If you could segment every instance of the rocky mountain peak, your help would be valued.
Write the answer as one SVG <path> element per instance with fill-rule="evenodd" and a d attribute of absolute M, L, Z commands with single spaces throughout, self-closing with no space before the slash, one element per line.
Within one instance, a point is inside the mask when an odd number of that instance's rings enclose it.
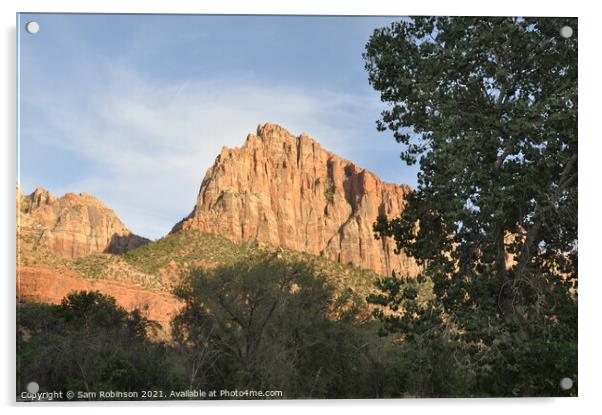
<path fill-rule="evenodd" d="M 95 197 L 87 193 L 68 193 L 58 198 L 45 189 L 38 187 L 30 195 L 21 195 L 18 187 L 17 191 L 18 233 L 25 237 L 32 237 L 42 243 L 58 256 L 71 259 L 99 252 L 121 253 L 149 242 L 149 240 L 134 234 L 124 225 L 114 212 Z"/>
<path fill-rule="evenodd" d="M 276 124 L 266 123 L 262 125 L 258 125 L 256 135 L 259 137 L 266 139 L 276 138 L 277 139 L 281 138 L 294 139 L 295 137 L 288 131 L 284 128 Z"/>
<path fill-rule="evenodd" d="M 49 204 L 55 201 L 57 199 L 48 191 L 38 186 L 30 196 L 29 194 L 29 199 L 31 203 L 29 205 L 29 209 L 35 209 L 40 207 L 40 206 Z"/>
<path fill-rule="evenodd" d="M 295 136 L 279 125 L 264 124 L 258 126 L 256 134 L 249 134 L 243 146 L 238 148 L 224 148 L 203 179 L 194 209 L 190 215 L 175 226 L 172 232 L 182 229 L 196 229 L 222 235 L 236 242 L 253 240 L 323 256 L 341 263 L 354 265 L 387 275 L 394 270 L 413 275 L 417 273 L 417 265 L 403 254 L 395 255 L 395 242 L 386 238 L 376 241 L 371 227 L 380 213 L 395 217 L 403 210 L 405 195 L 411 190 L 408 186 L 385 183 L 374 174 L 322 148 L 318 142 L 306 134 Z"/>

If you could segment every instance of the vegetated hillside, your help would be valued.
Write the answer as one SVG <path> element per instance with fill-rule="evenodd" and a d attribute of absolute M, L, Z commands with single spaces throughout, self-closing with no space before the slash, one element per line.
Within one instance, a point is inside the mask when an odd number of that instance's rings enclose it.
<path fill-rule="evenodd" d="M 175 277 L 195 267 L 212 267 L 220 265 L 228 265 L 245 259 L 260 256 L 269 256 L 290 261 L 301 261 L 310 264 L 317 272 L 322 274 L 330 280 L 339 289 L 349 288 L 361 293 L 367 293 L 371 287 L 374 279 L 378 277 L 376 273 L 358 268 L 350 265 L 344 265 L 325 258 L 284 248 L 275 247 L 255 241 L 237 244 L 221 236 L 190 229 L 178 232 L 167 236 L 149 244 L 128 252 L 120 256 L 132 267 L 150 275 Z M 168 278 L 168 282 L 174 282 L 174 278 Z"/>
<path fill-rule="evenodd" d="M 97 253 L 72 260 L 58 257 L 52 253 L 43 245 L 27 235 L 19 236 L 21 257 L 20 267 L 28 270 L 27 278 L 33 278 L 36 269 L 51 269 L 58 274 L 67 274 L 89 282 L 92 289 L 92 282 L 115 283 L 149 292 L 149 296 L 154 292 L 170 294 L 181 278 L 195 268 L 211 268 L 222 265 L 229 265 L 242 261 L 246 261 L 279 259 L 292 262 L 302 261 L 308 264 L 332 285 L 339 296 L 344 297 L 362 307 L 366 307 L 365 298 L 373 288 L 373 282 L 379 276 L 373 272 L 348 265 L 341 264 L 322 257 L 271 246 L 254 241 L 238 244 L 220 236 L 191 229 L 175 233 L 122 254 Z M 118 291 L 112 294 L 120 304 L 128 304 Z M 32 300 L 31 295 L 21 290 L 22 297 Z M 62 287 L 66 295 L 70 290 L 69 285 L 65 283 Z M 166 322 L 166 318 L 162 316 L 161 321 Z"/>

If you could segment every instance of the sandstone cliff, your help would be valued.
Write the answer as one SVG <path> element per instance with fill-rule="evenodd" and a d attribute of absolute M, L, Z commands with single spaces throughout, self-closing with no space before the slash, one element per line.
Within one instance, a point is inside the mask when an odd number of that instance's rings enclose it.
<path fill-rule="evenodd" d="M 410 190 L 409 186 L 385 183 L 372 173 L 323 149 L 317 142 L 305 134 L 295 137 L 278 125 L 266 124 L 257 128 L 257 134 L 250 134 L 241 148 L 224 148 L 203 179 L 194 209 L 190 215 L 175 226 L 172 233 L 182 229 L 196 229 L 225 236 L 236 242 L 255 239 L 269 244 L 323 256 L 336 261 L 372 270 L 383 275 L 388 275 L 394 270 L 414 276 L 418 270 L 416 264 L 402 253 L 394 254 L 395 242 L 387 238 L 376 240 L 371 227 L 379 214 L 385 214 L 390 217 L 398 215 L 404 209 L 404 197 Z"/>
<path fill-rule="evenodd" d="M 119 220 L 114 211 L 107 207 L 95 197 L 85 193 L 76 194 L 68 193 L 61 197 L 57 198 L 44 189 L 38 188 L 29 195 L 23 196 L 17 187 L 17 233 L 25 237 L 31 237 L 43 244 L 53 253 L 61 257 L 71 259 L 101 252 L 116 253 L 121 253 L 149 242 L 149 240 L 134 234 Z"/>

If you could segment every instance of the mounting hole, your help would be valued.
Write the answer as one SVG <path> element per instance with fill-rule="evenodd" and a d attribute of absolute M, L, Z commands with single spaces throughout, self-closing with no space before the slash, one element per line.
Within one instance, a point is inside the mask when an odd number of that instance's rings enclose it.
<path fill-rule="evenodd" d="M 564 38 L 568 38 L 572 37 L 573 33 L 573 31 L 572 27 L 568 26 L 563 26 L 560 31 L 560 35 Z"/>
<path fill-rule="evenodd" d="M 564 378 L 560 380 L 560 388 L 566 391 L 567 390 L 571 389 L 573 385 L 573 382 L 571 378 L 567 377 Z"/>
<path fill-rule="evenodd" d="M 38 22 L 34 21 L 29 21 L 31 22 L 27 22 L 25 26 L 26 31 L 31 34 L 36 34 L 39 30 L 40 26 L 39 26 Z"/>
<path fill-rule="evenodd" d="M 36 394 L 39 390 L 39 384 L 36 382 L 29 382 L 26 386 L 27 393 L 28 392 L 32 394 Z"/>

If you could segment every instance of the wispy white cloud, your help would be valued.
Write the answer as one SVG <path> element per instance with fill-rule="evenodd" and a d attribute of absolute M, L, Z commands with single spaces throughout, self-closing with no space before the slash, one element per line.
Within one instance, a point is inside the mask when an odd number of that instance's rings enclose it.
<path fill-rule="evenodd" d="M 240 146 L 249 132 L 253 132 L 258 124 L 268 122 L 281 124 L 294 134 L 306 132 L 320 141 L 324 147 L 348 158 L 353 158 L 353 144 L 363 140 L 353 120 L 370 107 L 373 114 L 378 112 L 378 102 L 371 98 L 343 94 L 321 89 L 312 90 L 262 84 L 252 79 L 218 79 L 172 83 L 146 79 L 134 72 L 123 68 L 111 68 L 108 76 L 92 88 L 66 91 L 61 95 L 39 92 L 36 98 L 38 105 L 45 105 L 46 121 L 54 132 L 46 137 L 56 146 L 70 151 L 98 166 L 93 174 L 74 178 L 67 188 L 54 191 L 86 191 L 99 196 L 116 211 L 127 226 L 137 233 L 153 238 L 161 237 L 192 208 L 203 176 L 223 146 Z"/>

